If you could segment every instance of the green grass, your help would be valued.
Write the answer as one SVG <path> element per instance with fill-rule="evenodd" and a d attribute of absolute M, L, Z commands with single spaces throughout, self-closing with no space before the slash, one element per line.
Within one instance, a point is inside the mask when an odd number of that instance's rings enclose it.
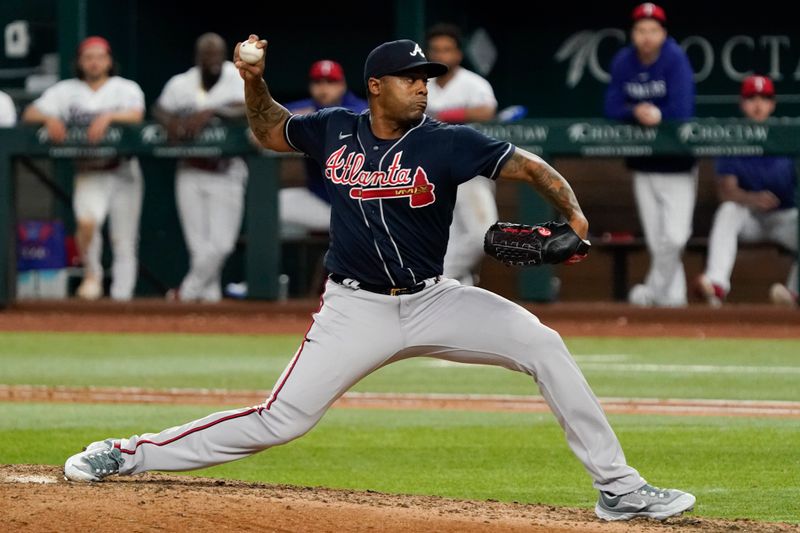
<path fill-rule="evenodd" d="M 242 389 L 270 389 L 293 354 L 301 337 L 295 335 L 263 336 L 188 335 L 170 334 L 0 333 L 0 383 L 85 386 L 198 387 Z M 568 345 L 598 396 L 634 397 L 759 399 L 800 401 L 800 340 L 698 339 L 672 338 L 568 338 Z M 427 392 L 505 394 L 536 394 L 536 389 L 529 377 L 494 367 L 449 364 L 433 359 L 419 358 L 390 365 L 363 380 L 353 390 L 379 392 Z"/>
<path fill-rule="evenodd" d="M 569 451 L 561 431 L 550 414 L 332 410 L 307 437 L 244 460 L 194 473 L 198 475 L 274 483 L 374 490 L 397 493 L 432 494 L 458 498 L 494 499 L 585 507 L 592 506 L 596 496 L 589 478 Z M 800 427 L 795 420 L 763 420 L 739 418 L 611 416 L 611 420 L 625 448 L 628 461 L 658 486 L 674 486 L 694 492 L 699 497 L 695 513 L 702 516 L 800 522 L 800 489 L 796 477 L 800 467 Z M 0 462 L 58 464 L 88 442 L 105 437 L 154 431 L 208 414 L 207 407 L 167 406 L 0 403 Z"/>

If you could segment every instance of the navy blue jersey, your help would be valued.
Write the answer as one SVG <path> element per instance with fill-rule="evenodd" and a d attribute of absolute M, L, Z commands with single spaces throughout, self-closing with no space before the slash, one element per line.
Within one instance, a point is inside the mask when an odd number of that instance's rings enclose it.
<path fill-rule="evenodd" d="M 694 110 L 695 89 L 692 67 L 685 53 L 673 38 L 669 37 L 664 43 L 657 60 L 648 66 L 642 64 L 633 45 L 626 46 L 615 54 L 611 64 L 611 79 L 605 96 L 605 113 L 607 117 L 618 120 L 633 121 L 633 107 L 639 103 L 648 102 L 658 107 L 664 120 L 684 120 L 692 117 Z M 659 157 L 636 158 L 627 158 L 629 168 L 649 172 L 683 172 L 689 170 L 694 164 L 694 159 L 686 157 Z"/>
<path fill-rule="evenodd" d="M 285 132 L 287 142 L 295 149 L 306 153 L 324 169 L 325 183 L 332 203 L 331 226 L 331 243 L 324 262 L 328 271 L 375 285 L 410 286 L 424 279 L 442 274 L 442 268 L 458 185 L 478 175 L 495 179 L 501 167 L 513 153 L 513 145 L 484 136 L 470 127 L 443 124 L 426 116 L 399 139 L 384 140 L 375 137 L 371 131 L 369 111 L 359 114 L 340 108 L 330 108 L 308 115 L 294 115 L 287 120 Z"/>
<path fill-rule="evenodd" d="M 795 207 L 796 173 L 794 159 L 787 157 L 751 156 L 719 157 L 716 162 L 716 171 L 720 176 L 729 175 L 736 176 L 739 187 L 747 191 L 771 191 L 780 201 L 779 210 Z"/>
<path fill-rule="evenodd" d="M 312 159 L 308 158 L 305 160 L 306 172 L 306 186 L 313 194 L 327 203 L 331 202 L 325 186 L 321 168 L 317 162 Z M 367 102 L 350 91 L 346 91 L 339 106 L 357 113 L 360 113 L 368 108 Z M 284 104 L 285 108 L 293 113 L 309 110 L 318 111 L 325 108 L 311 98 L 308 98 Z"/>

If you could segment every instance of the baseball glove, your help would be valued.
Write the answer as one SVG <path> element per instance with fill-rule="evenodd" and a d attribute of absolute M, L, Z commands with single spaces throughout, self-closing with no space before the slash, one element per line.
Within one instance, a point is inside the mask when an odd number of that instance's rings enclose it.
<path fill-rule="evenodd" d="M 562 263 L 569 264 L 577 263 L 586 257 L 590 248 L 590 241 L 581 239 L 567 223 L 550 221 L 535 226 L 503 222 L 497 222 L 491 226 L 485 234 L 484 247 L 486 254 L 510 266 L 533 266 Z"/>

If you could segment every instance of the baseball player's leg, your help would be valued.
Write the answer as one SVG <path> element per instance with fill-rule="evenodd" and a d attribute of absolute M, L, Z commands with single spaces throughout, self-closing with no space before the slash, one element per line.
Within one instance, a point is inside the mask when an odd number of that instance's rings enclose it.
<path fill-rule="evenodd" d="M 655 207 L 655 212 L 648 216 L 657 218 L 656 224 L 650 223 L 655 228 L 648 237 L 648 245 L 651 255 L 651 266 L 645 283 L 652 292 L 654 304 L 665 306 L 682 306 L 687 304 L 686 283 L 682 260 L 683 249 L 691 234 L 693 213 L 697 187 L 697 173 L 694 169 L 687 173 L 650 173 L 647 178 Z"/>
<path fill-rule="evenodd" d="M 664 239 L 660 251 L 670 250 L 670 254 L 665 257 L 663 273 L 666 281 L 663 298 L 655 298 L 658 304 L 668 306 L 685 306 L 687 302 L 687 286 L 682 257 L 685 246 L 691 235 L 694 209 L 697 194 L 698 172 L 696 167 L 689 172 L 665 174 L 661 176 L 658 182 L 663 191 L 664 219 L 662 227 L 664 228 Z"/>
<path fill-rule="evenodd" d="M 798 246 L 798 208 L 792 208 L 775 211 L 767 215 L 767 223 L 766 230 L 771 240 L 779 244 L 794 254 L 795 260 L 793 263 L 787 278 L 786 286 L 794 295 L 798 295 L 798 264 L 797 260 Z"/>
<path fill-rule="evenodd" d="M 78 290 L 78 295 L 83 298 L 94 299 L 102 296 L 102 286 L 103 270 L 101 261 L 102 253 L 102 238 L 101 229 L 109 210 L 110 198 L 113 185 L 107 174 L 96 172 L 82 172 L 75 175 L 75 181 L 73 199 L 73 209 L 76 219 L 76 241 L 84 269 L 84 279 Z"/>
<path fill-rule="evenodd" d="M 122 166 L 119 173 L 114 176 L 115 186 L 112 198 L 109 219 L 109 228 L 111 244 L 113 252 L 112 281 L 110 292 L 112 299 L 119 300 L 128 300 L 132 298 L 136 283 L 138 268 L 138 257 L 139 226 L 143 196 L 143 181 L 140 167 L 138 161 L 134 159 Z"/>
<path fill-rule="evenodd" d="M 451 280 L 447 280 L 422 293 L 419 298 L 409 297 L 407 301 L 411 323 L 403 326 L 409 344 L 417 344 L 415 355 L 428 355 L 453 361 L 500 366 L 531 375 L 538 384 L 542 394 L 564 430 L 569 446 L 593 479 L 595 488 L 617 494 L 627 493 L 644 486 L 644 481 L 636 470 L 627 465 L 619 442 L 608 422 L 600 405 L 558 333 L 540 323 L 538 318 L 523 308 L 497 295 L 479 288 L 462 286 Z M 439 316 L 449 316 L 447 321 L 437 320 Z"/>
<path fill-rule="evenodd" d="M 240 459 L 267 448 L 288 442 L 304 434 L 312 428 L 336 399 L 361 378 L 381 366 L 403 346 L 399 320 L 399 299 L 352 290 L 328 281 L 320 311 L 316 314 L 302 344 L 276 384 L 269 398 L 261 405 L 243 409 L 215 413 L 204 418 L 154 434 L 145 434 L 117 441 L 124 461 L 119 470 L 121 474 L 132 474 L 153 470 L 177 471 L 195 469 Z"/>
<path fill-rule="evenodd" d="M 181 299 L 190 301 L 200 299 L 206 284 L 199 267 L 208 253 L 210 234 L 210 199 L 205 187 L 206 178 L 205 173 L 195 170 L 179 168 L 176 174 L 176 201 L 180 220 L 185 242 L 189 253 L 189 269 L 181 283 L 179 291 Z"/>
<path fill-rule="evenodd" d="M 230 176 L 222 174 L 213 182 L 209 183 L 209 192 L 211 200 L 209 212 L 211 224 L 209 230 L 209 248 L 203 262 L 197 265 L 197 276 L 203 280 L 204 286 L 201 297 L 204 301 L 213 302 L 219 301 L 222 297 L 221 282 L 221 275 L 225 262 L 234 249 L 240 232 L 244 207 L 245 181 L 239 176 Z"/>
<path fill-rule="evenodd" d="M 446 277 L 459 280 L 463 285 L 474 285 L 474 275 L 480 262 L 483 258 L 483 237 L 488 227 L 499 219 L 494 194 L 494 183 L 483 177 L 477 177 L 460 185 L 453 215 L 453 221 L 450 227 L 450 237 L 447 252 L 444 259 L 444 273 Z"/>
<path fill-rule="evenodd" d="M 718 286 L 727 294 L 730 290 L 730 279 L 738 250 L 738 240 L 746 240 L 749 235 L 760 233 L 759 225 L 748 208 L 738 203 L 729 201 L 721 203 L 715 214 L 709 237 L 708 259 L 705 274 L 711 283 Z"/>
<path fill-rule="evenodd" d="M 308 189 L 304 187 L 289 187 L 279 190 L 279 213 L 282 230 L 288 233 L 293 233 L 298 230 L 324 232 L 329 230 L 331 210 L 330 205 L 315 195 Z"/>
<path fill-rule="evenodd" d="M 633 171 L 633 189 L 636 206 L 646 245 L 650 255 L 650 266 L 649 270 L 651 273 L 654 266 L 654 250 L 662 232 L 661 225 L 660 206 L 651 173 Z M 648 285 L 649 273 L 643 284 L 636 285 L 631 292 L 629 298 L 631 302 L 643 305 L 652 305 L 654 298 L 653 288 Z M 634 293 L 639 292 L 638 297 L 634 298 Z"/>

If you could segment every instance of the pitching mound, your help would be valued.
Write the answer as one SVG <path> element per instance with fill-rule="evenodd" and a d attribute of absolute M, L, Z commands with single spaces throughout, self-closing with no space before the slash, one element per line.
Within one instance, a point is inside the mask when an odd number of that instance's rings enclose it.
<path fill-rule="evenodd" d="M 664 532 L 687 531 L 710 532 L 750 531 L 769 532 L 800 531 L 795 525 L 699 519 L 688 516 L 672 519 L 662 523 L 644 520 L 618 524 L 598 522 L 591 510 L 480 501 L 466 501 L 424 496 L 389 495 L 370 491 L 366 492 L 258 484 L 159 474 L 149 474 L 127 478 L 115 478 L 99 484 L 66 483 L 58 467 L 35 465 L 2 465 L 0 469 L 0 501 L 4 510 L 0 515 L 0 530 L 33 532 L 44 531 L 185 531 L 206 532 L 235 531 L 392 532 L 426 531 L 449 532 Z"/>

